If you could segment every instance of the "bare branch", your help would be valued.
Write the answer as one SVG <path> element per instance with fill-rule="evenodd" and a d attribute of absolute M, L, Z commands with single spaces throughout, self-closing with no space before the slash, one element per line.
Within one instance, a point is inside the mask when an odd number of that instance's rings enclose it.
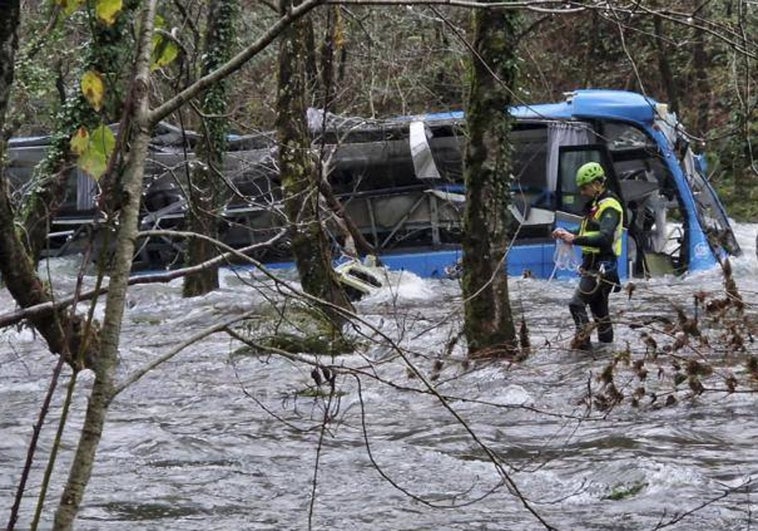
<path fill-rule="evenodd" d="M 259 38 L 236 55 L 228 62 L 216 70 L 201 78 L 156 108 L 151 110 L 148 117 L 149 122 L 154 125 L 176 110 L 198 94 L 224 78 L 239 70 L 245 63 L 265 48 L 285 29 L 294 21 L 300 18 L 319 5 L 323 4 L 325 0 L 307 0 L 293 8 L 275 23 Z"/>

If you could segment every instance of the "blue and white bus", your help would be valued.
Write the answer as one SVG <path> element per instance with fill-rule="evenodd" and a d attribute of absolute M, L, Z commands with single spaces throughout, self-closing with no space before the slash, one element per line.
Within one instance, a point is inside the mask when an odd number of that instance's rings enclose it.
<path fill-rule="evenodd" d="M 563 102 L 518 106 L 508 110 L 515 119 L 511 137 L 514 149 L 511 175 L 512 213 L 519 226 L 507 256 L 508 274 L 548 278 L 555 275 L 555 243 L 549 235 L 556 226 L 575 226 L 584 207 L 574 181 L 576 169 L 585 162 L 598 161 L 604 166 L 610 187 L 622 198 L 626 210 L 621 277 L 679 274 L 710 268 L 723 258 L 741 253 L 724 208 L 708 181 L 703 155 L 694 154 L 689 136 L 667 106 L 641 94 L 623 91 L 588 89 L 567 93 Z M 465 117 L 462 112 L 438 113 L 379 120 L 337 116 L 311 109 L 308 116 L 315 158 L 343 212 L 380 260 L 391 269 L 404 269 L 424 277 L 443 277 L 454 273 L 461 254 L 460 241 L 465 194 L 462 175 L 462 157 L 465 135 Z M 224 242 L 238 248 L 265 241 L 286 225 L 277 169 L 275 134 L 230 136 L 223 178 L 228 191 L 217 214 Z M 161 124 L 152 142 L 143 203 L 142 229 L 183 227 L 196 134 Z M 98 232 L 80 229 L 96 223 L 94 182 L 78 172 L 72 177 L 69 197 L 52 225 L 50 253 L 76 252 L 79 235 Z M 43 138 L 10 140 L 8 172 L 20 191 L 30 178 L 32 164 L 43 156 L 47 140 Z M 159 268 L 176 262 L 182 243 L 163 236 L 146 239 L 140 247 L 137 263 Z M 259 249 L 255 257 L 265 262 L 280 264 L 290 260 L 286 239 L 280 239 L 274 247 Z M 327 229 L 344 245 L 345 223 L 332 222 L 340 217 L 327 212 L 324 218 Z"/>

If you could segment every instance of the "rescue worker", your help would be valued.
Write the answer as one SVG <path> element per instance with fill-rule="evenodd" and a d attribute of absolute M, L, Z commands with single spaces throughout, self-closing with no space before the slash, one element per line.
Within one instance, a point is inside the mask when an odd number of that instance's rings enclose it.
<path fill-rule="evenodd" d="M 602 166 L 596 162 L 590 162 L 581 166 L 576 172 L 576 183 L 582 196 L 589 198 L 584 216 L 577 231 L 570 231 L 560 228 L 553 231 L 553 238 L 572 244 L 579 245 L 582 250 L 582 263 L 579 270 L 581 279 L 569 304 L 569 308 L 576 326 L 576 335 L 571 347 L 583 350 L 591 350 L 590 335 L 591 329 L 586 309 L 589 306 L 597 327 L 597 332 L 600 349 L 610 349 L 614 339 L 613 327 L 609 314 L 608 300 L 611 291 L 619 291 L 618 260 L 622 246 L 621 236 L 623 224 L 623 209 L 620 198 L 607 188 L 605 172 Z"/>

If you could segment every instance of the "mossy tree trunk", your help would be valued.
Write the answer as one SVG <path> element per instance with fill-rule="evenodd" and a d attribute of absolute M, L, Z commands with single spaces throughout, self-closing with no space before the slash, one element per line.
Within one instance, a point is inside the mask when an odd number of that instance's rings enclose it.
<path fill-rule="evenodd" d="M 320 84 L 317 88 L 315 99 L 322 108 L 331 112 L 337 112 L 335 105 L 337 98 L 337 88 L 335 84 L 335 59 L 337 55 L 343 48 L 345 36 L 341 16 L 341 6 L 329 6 L 326 12 L 326 23 L 322 41 L 318 47 L 320 59 Z"/>
<path fill-rule="evenodd" d="M 18 305 L 24 307 L 50 302 L 51 296 L 45 285 L 37 275 L 35 262 L 29 256 L 20 235 L 16 230 L 15 213 L 9 194 L 9 183 L 0 164 L 0 275 L 4 283 Z M 82 316 L 73 316 L 62 309 L 50 315 L 42 315 L 31 318 L 31 322 L 44 338 L 52 352 L 63 356 L 72 367 L 82 368 L 90 363 L 99 346 L 95 329 L 88 333 Z M 0 1 L 0 132 L 3 128 L 14 75 L 14 59 L 17 47 L 17 30 L 19 19 L 19 2 L 15 0 Z M 0 136 L 0 163 L 4 159 L 5 139 Z"/>
<path fill-rule="evenodd" d="M 285 201 L 285 208 L 291 224 L 292 246 L 301 282 L 305 292 L 341 308 L 352 310 L 352 305 L 337 280 L 331 265 L 330 247 L 320 218 L 318 182 L 318 172 L 314 162 L 306 120 L 306 100 L 311 92 L 306 80 L 306 72 L 308 21 L 298 20 L 285 30 L 280 38 L 276 129 L 279 148 L 279 166 Z M 328 305 L 323 305 L 322 310 L 335 324 L 340 325 L 343 321 L 338 312 Z M 285 15 L 292 5 L 286 0 L 280 2 L 280 12 Z"/>
<path fill-rule="evenodd" d="M 5 146 L 6 142 L 4 131 L 6 114 L 14 77 L 14 64 L 15 56 L 18 46 L 18 28 L 20 21 L 20 11 L 19 0 L 5 0 L 0 2 L 0 162 L 4 161 Z"/>
<path fill-rule="evenodd" d="M 189 230 L 215 238 L 219 237 L 219 226 L 218 211 L 223 204 L 226 188 L 222 181 L 224 155 L 227 143 L 228 121 L 224 116 L 227 112 L 227 80 L 223 79 L 208 89 L 202 96 L 202 127 L 203 137 L 197 154 L 200 162 L 191 176 L 189 222 Z M 235 40 L 235 21 L 239 11 L 238 0 L 212 0 L 208 7 L 208 19 L 205 40 L 203 75 L 208 74 L 229 60 Z M 219 287 L 218 267 L 202 269 L 185 277 L 183 291 L 185 297 L 203 295 Z M 196 265 L 213 258 L 218 253 L 209 241 L 200 238 L 190 240 L 188 247 L 188 265 Z"/>
<path fill-rule="evenodd" d="M 466 189 L 466 202 L 464 217 L 462 290 L 464 297 L 465 322 L 464 327 L 470 356 L 511 356 L 515 351 L 515 331 L 508 293 L 508 284 L 504 261 L 508 243 L 513 233 L 508 208 L 510 201 L 510 187 L 511 147 L 509 139 L 510 119 L 506 110 L 511 103 L 517 74 L 516 40 L 517 16 L 513 11 L 493 9 L 481 9 L 474 13 L 474 49 L 469 94 L 466 110 L 466 119 L 469 135 L 464 157 L 464 177 Z"/>

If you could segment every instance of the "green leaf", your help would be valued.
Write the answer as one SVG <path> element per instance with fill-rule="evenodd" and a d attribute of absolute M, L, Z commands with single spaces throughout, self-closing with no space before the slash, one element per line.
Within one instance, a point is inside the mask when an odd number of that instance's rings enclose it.
<path fill-rule="evenodd" d="M 110 157 L 111 153 L 112 153 L 116 143 L 115 136 L 110 128 L 105 125 L 101 125 L 93 131 L 90 136 L 90 146 L 107 157 Z"/>
<path fill-rule="evenodd" d="M 100 179 L 107 169 L 109 161 L 115 147 L 116 141 L 113 132 L 106 125 L 101 125 L 89 135 L 89 141 L 84 149 L 79 155 L 77 162 L 78 167 L 97 181 Z M 77 141 L 77 146 L 80 146 L 81 141 Z M 74 141 L 72 138 L 72 150 Z"/>
<path fill-rule="evenodd" d="M 77 164 L 80 169 L 89 175 L 97 182 L 107 169 L 107 160 L 103 154 L 91 149 L 87 149 L 78 159 Z"/>
<path fill-rule="evenodd" d="M 160 69 L 174 61 L 179 56 L 179 48 L 174 41 L 159 34 L 155 34 L 152 41 L 153 46 L 153 50 L 151 58 L 151 70 Z"/>
<path fill-rule="evenodd" d="M 121 11 L 123 6 L 122 0 L 97 0 L 96 5 L 96 16 L 100 21 L 109 26 L 113 25 L 118 15 Z"/>

